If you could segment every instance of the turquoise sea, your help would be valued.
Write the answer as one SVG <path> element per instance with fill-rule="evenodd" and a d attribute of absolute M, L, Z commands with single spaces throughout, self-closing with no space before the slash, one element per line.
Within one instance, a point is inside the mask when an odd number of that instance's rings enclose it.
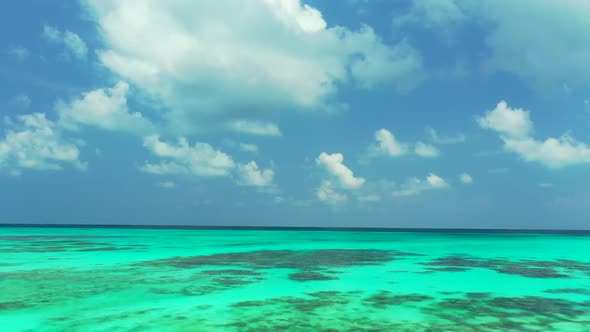
<path fill-rule="evenodd" d="M 344 331 L 590 331 L 590 236 L 555 234 L 470 233 L 334 231 L 83 228 L 16 228 L 2 227 L 0 233 L 0 331 Z"/>

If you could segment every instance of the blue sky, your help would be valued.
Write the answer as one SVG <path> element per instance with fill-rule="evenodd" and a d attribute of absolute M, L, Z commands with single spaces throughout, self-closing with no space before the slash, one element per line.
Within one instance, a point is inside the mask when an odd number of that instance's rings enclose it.
<path fill-rule="evenodd" d="M 432 0 L 415 2 L 375 0 L 319 1 L 280 0 L 224 1 L 89 0 L 53 2 L 30 0 L 1 4 L 0 23 L 0 221 L 14 223 L 78 223 L 398 227 L 553 228 L 590 229 L 590 127 L 590 3 L 584 0 L 550 1 Z"/>

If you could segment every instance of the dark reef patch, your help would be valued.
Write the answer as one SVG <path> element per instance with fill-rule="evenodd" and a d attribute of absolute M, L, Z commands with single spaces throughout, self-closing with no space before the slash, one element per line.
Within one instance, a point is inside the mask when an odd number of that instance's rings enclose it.
<path fill-rule="evenodd" d="M 562 288 L 560 289 L 552 289 L 544 291 L 547 293 L 554 294 L 573 294 L 590 295 L 590 291 L 589 289 L 577 288 Z"/>
<path fill-rule="evenodd" d="M 324 291 L 320 291 L 316 292 L 306 292 L 307 298 L 299 297 L 287 296 L 263 300 L 249 301 L 243 301 L 232 304 L 232 307 L 237 308 L 243 307 L 276 310 L 288 312 L 292 312 L 297 311 L 305 313 L 312 313 L 317 309 L 329 307 L 341 307 L 347 305 L 351 300 L 350 295 L 355 293 L 353 292 Z"/>
<path fill-rule="evenodd" d="M 299 281 L 308 281 L 329 280 L 336 280 L 339 278 L 328 275 L 316 272 L 299 272 L 295 273 L 289 274 L 289 278 L 290 280 Z"/>
<path fill-rule="evenodd" d="M 543 261 L 528 260 L 514 261 L 503 259 L 488 259 L 465 256 L 446 256 L 448 257 L 439 258 L 429 262 L 420 263 L 429 267 L 426 271 L 449 271 L 458 272 L 465 271 L 476 268 L 490 269 L 503 274 L 519 275 L 524 277 L 533 278 L 570 278 L 570 275 L 576 273 L 583 273 L 590 276 L 590 263 L 567 260 Z"/>
<path fill-rule="evenodd" d="M 298 269 L 304 271 L 314 271 L 332 267 L 346 267 L 376 265 L 380 265 L 391 261 L 396 257 L 409 256 L 414 254 L 393 251 L 366 249 L 368 250 L 324 249 L 320 250 L 307 250 L 303 251 L 285 250 L 265 250 L 197 256 L 179 257 L 142 262 L 136 265 L 160 267 L 167 266 L 184 269 L 189 269 L 207 266 L 236 266 L 254 269 L 262 269 L 283 268 Z"/>
<path fill-rule="evenodd" d="M 550 299 L 532 296 L 524 297 L 493 297 L 491 293 L 463 293 L 464 297 L 458 298 L 448 298 L 438 301 L 431 297 L 420 294 L 397 294 L 383 290 L 365 298 L 360 298 L 357 293 L 332 291 L 309 293 L 310 298 L 294 297 L 289 296 L 256 301 L 245 301 L 236 303 L 232 306 L 235 312 L 232 316 L 241 317 L 222 326 L 226 328 L 235 328 L 240 331 L 407 331 L 451 332 L 499 331 L 563 331 L 564 327 L 558 324 L 572 322 L 581 327 L 587 317 L 589 303 Z M 405 320 L 395 316 L 395 309 L 401 306 L 414 306 L 415 304 L 428 317 L 420 321 Z M 358 308 L 357 304 L 359 300 L 371 309 L 353 316 L 348 313 Z M 386 317 L 391 311 L 391 318 L 381 318 L 384 312 Z"/>
<path fill-rule="evenodd" d="M 43 235 L 36 236 L 29 235 L 25 236 L 0 236 L 0 241 L 28 241 L 51 240 L 63 240 L 80 239 L 111 238 L 124 238 L 127 236 L 101 236 L 79 235 L 55 235 L 41 236 Z"/>
<path fill-rule="evenodd" d="M 381 309 L 385 308 L 389 306 L 396 306 L 407 303 L 428 301 L 433 299 L 432 297 L 424 295 L 418 294 L 398 294 L 387 291 L 381 291 L 377 293 L 368 297 L 364 300 L 364 303 L 373 307 Z"/>
<path fill-rule="evenodd" d="M 151 292 L 157 294 L 182 294 L 186 296 L 199 296 L 206 295 L 211 293 L 239 287 L 246 285 L 255 283 L 263 279 L 257 275 L 242 275 L 220 274 L 209 275 L 205 274 L 195 274 L 194 276 L 182 279 L 168 280 L 165 287 L 159 286 L 149 288 Z M 187 287 L 186 283 L 191 283 Z"/>
<path fill-rule="evenodd" d="M 104 251 L 112 251 L 123 250 L 127 250 L 127 248 L 111 247 L 99 247 L 97 248 L 90 248 L 78 249 L 77 251 L 85 252 Z"/>
<path fill-rule="evenodd" d="M 437 272 L 462 272 L 470 270 L 468 269 L 470 268 L 460 267 L 443 267 L 439 268 L 432 268 L 428 269 L 428 271 Z"/>
<path fill-rule="evenodd" d="M 220 270 L 207 270 L 199 272 L 200 274 L 207 275 L 211 275 L 215 276 L 220 275 L 238 275 L 236 276 L 245 275 L 249 275 L 254 276 L 261 275 L 261 273 L 255 271 L 247 270 L 227 269 L 224 269 Z"/>
<path fill-rule="evenodd" d="M 83 252 L 88 251 L 103 251 L 126 250 L 144 248 L 147 246 L 138 244 L 132 245 L 124 245 L 118 246 L 111 243 L 105 242 L 84 241 L 80 239 L 69 237 L 62 238 L 46 237 L 34 237 L 30 239 L 32 237 L 25 237 L 28 239 L 15 239 L 7 240 L 3 243 L 0 242 L 0 252 L 21 253 L 33 253 L 58 252 L 79 251 Z"/>
<path fill-rule="evenodd" d="M 490 298 L 492 295 L 492 293 L 486 292 L 467 292 L 469 293 L 465 293 L 465 295 L 467 298 L 474 299 L 479 299 Z"/>
<path fill-rule="evenodd" d="M 534 296 L 514 297 L 492 297 L 490 293 L 466 293 L 464 298 L 447 298 L 421 309 L 424 313 L 435 316 L 460 326 L 473 326 L 474 330 L 491 331 L 559 331 L 559 329 L 552 329 L 551 324 L 570 322 L 582 323 L 581 319 L 587 319 L 590 312 L 590 301 L 580 302 Z"/>
<path fill-rule="evenodd" d="M 520 297 L 516 298 L 512 297 L 499 297 L 488 300 L 487 303 L 494 307 L 517 311 L 523 314 L 528 314 L 559 318 L 562 317 L 571 318 L 575 318 L 584 314 L 587 313 L 588 306 L 581 303 L 560 299 L 554 299 L 535 296 L 530 296 L 526 297 Z M 585 310 L 581 309 L 586 306 Z"/>
<path fill-rule="evenodd" d="M 27 303 L 19 301 L 13 301 L 11 302 L 0 302 L 0 311 L 5 310 L 15 310 L 24 308 L 28 307 Z"/>

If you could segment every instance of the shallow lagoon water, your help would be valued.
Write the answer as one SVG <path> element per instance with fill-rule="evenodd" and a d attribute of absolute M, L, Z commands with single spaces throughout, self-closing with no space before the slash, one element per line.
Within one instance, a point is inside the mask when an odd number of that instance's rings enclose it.
<path fill-rule="evenodd" d="M 354 331 L 590 331 L 590 236 L 554 234 L 462 233 L 334 231 L 79 228 L 0 228 L 0 330 L 6 331 Z"/>

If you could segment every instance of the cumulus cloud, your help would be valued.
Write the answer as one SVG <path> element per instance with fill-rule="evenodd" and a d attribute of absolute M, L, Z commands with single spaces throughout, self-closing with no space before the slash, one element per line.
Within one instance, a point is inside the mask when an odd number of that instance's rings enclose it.
<path fill-rule="evenodd" d="M 70 31 L 69 30 L 61 31 L 56 28 L 51 26 L 45 25 L 43 29 L 43 37 L 48 41 L 52 43 L 59 44 L 63 45 L 66 49 L 68 53 L 77 58 L 83 60 L 87 58 L 88 48 L 86 44 L 77 34 Z"/>
<path fill-rule="evenodd" d="M 340 153 L 329 154 L 322 152 L 316 160 L 316 164 L 323 168 L 332 176 L 337 180 L 339 185 L 343 188 L 348 189 L 357 189 L 361 187 L 365 181 L 365 178 L 355 177 L 353 173 L 347 166 L 343 164 L 344 156 Z"/>
<path fill-rule="evenodd" d="M 316 197 L 321 201 L 331 204 L 336 204 L 344 202 L 348 200 L 348 196 L 340 190 L 348 190 L 348 191 L 360 189 L 366 180 L 360 177 L 355 177 L 352 171 L 347 166 L 343 164 L 344 159 L 343 155 L 339 153 L 329 154 L 322 152 L 315 161 L 317 165 L 327 171 L 330 176 L 330 179 L 324 179 L 316 192 Z"/>
<path fill-rule="evenodd" d="M 497 69 L 514 73 L 523 78 L 535 82 L 561 82 L 565 81 L 573 85 L 580 83 L 588 83 L 587 78 L 579 73 L 590 71 L 590 64 L 586 59 L 590 58 L 590 22 L 587 18 L 590 14 L 590 2 L 583 0 L 569 0 L 556 2 L 549 0 L 536 1 L 534 6 L 518 1 L 498 1 L 488 0 L 472 8 L 484 19 L 494 24 L 494 29 L 486 40 L 493 52 L 490 62 Z"/>
<path fill-rule="evenodd" d="M 529 112 L 522 109 L 513 109 L 507 106 L 506 102 L 500 102 L 495 110 L 486 112 L 483 116 L 476 119 L 480 127 L 498 132 L 506 150 L 517 153 L 522 158 L 527 161 L 534 162 L 538 162 L 550 168 L 556 168 L 584 163 L 590 163 L 590 148 L 584 143 L 577 140 L 566 134 L 556 138 L 551 137 L 544 140 L 538 140 L 532 137 L 533 128 L 533 124 L 529 117 Z"/>
<path fill-rule="evenodd" d="M 557 138 L 548 138 L 542 141 L 531 138 L 518 139 L 510 138 L 503 138 L 505 149 L 518 153 L 524 160 L 534 162 L 539 162 L 551 168 L 556 168 L 584 163 L 590 163 L 590 148 L 584 143 L 576 140 L 568 135 L 564 135 Z"/>
<path fill-rule="evenodd" d="M 451 31 L 461 23 L 479 24 L 485 34 L 482 38 L 490 52 L 486 60 L 486 66 L 493 70 L 512 73 L 536 85 L 559 84 L 566 82 L 573 87 L 588 84 L 587 75 L 579 75 L 590 71 L 590 62 L 586 61 L 590 56 L 590 21 L 586 18 L 590 17 L 590 2 L 585 0 L 566 0 L 562 1 L 544 0 L 535 1 L 533 5 L 526 1 L 496 0 L 425 0 L 415 2 L 408 13 L 400 15 L 397 19 L 400 23 L 413 23 L 432 28 L 436 31 Z"/>
<path fill-rule="evenodd" d="M 533 124 L 530 118 L 528 111 L 518 108 L 510 108 L 505 101 L 501 101 L 497 105 L 495 109 L 486 112 L 483 116 L 476 119 L 481 128 L 490 129 L 511 137 L 526 137 L 532 132 Z"/>
<path fill-rule="evenodd" d="M 407 143 L 401 142 L 389 131 L 386 129 L 378 129 L 375 133 L 376 144 L 370 145 L 368 149 L 368 156 L 372 158 L 384 156 L 387 157 L 396 157 L 405 155 L 409 153 L 411 144 Z M 414 144 L 413 151 L 419 157 L 431 158 L 439 156 L 440 152 L 438 148 L 432 145 L 419 141 Z"/>
<path fill-rule="evenodd" d="M 463 134 L 458 134 L 454 136 L 443 136 L 439 135 L 437 131 L 433 128 L 429 127 L 427 127 L 425 131 L 431 141 L 436 144 L 454 144 L 461 143 L 465 142 L 466 138 Z"/>
<path fill-rule="evenodd" d="M 219 150 L 206 143 L 199 142 L 189 145 L 187 138 L 181 137 L 175 142 L 167 142 L 162 140 L 156 135 L 144 136 L 144 147 L 160 160 L 156 162 L 147 161 L 139 167 L 142 172 L 159 175 L 166 175 L 177 174 L 198 177 L 231 177 L 237 185 L 249 187 L 256 187 L 265 192 L 272 193 L 278 193 L 278 187 L 273 183 L 274 175 L 274 169 L 261 169 L 255 161 L 242 164 L 235 162 L 231 156 Z"/>
<path fill-rule="evenodd" d="M 420 141 L 418 141 L 415 145 L 415 151 L 416 155 L 423 157 L 430 158 L 439 156 L 440 152 L 435 146 L 424 143 Z"/>
<path fill-rule="evenodd" d="M 185 138 L 179 138 L 176 144 L 161 141 L 159 136 L 153 135 L 144 138 L 144 145 L 153 155 L 165 160 L 158 163 L 152 163 L 146 162 L 140 169 L 145 172 L 156 174 L 184 174 L 207 177 L 229 176 L 231 172 L 235 167 L 235 163 L 230 156 L 220 151 L 216 150 L 210 145 L 206 143 L 196 143 L 191 146 Z"/>
<path fill-rule="evenodd" d="M 56 104 L 56 109 L 60 117 L 59 124 L 64 128 L 70 130 L 79 130 L 81 126 L 92 126 L 107 130 L 130 132 L 138 134 L 144 134 L 148 133 L 154 129 L 152 123 L 138 112 L 129 112 L 126 97 L 129 87 L 127 83 L 123 82 L 119 82 L 113 88 L 103 89 L 97 89 L 83 94 L 81 98 L 75 99 L 68 103 L 60 101 Z"/>
<path fill-rule="evenodd" d="M 238 185 L 248 186 L 259 187 L 264 187 L 271 186 L 273 183 L 274 172 L 272 169 L 268 169 L 260 170 L 256 162 L 250 161 L 249 163 L 237 166 Z"/>
<path fill-rule="evenodd" d="M 473 183 L 473 179 L 472 176 L 466 173 L 461 173 L 463 174 L 460 174 L 459 178 L 461 182 L 461 183 L 466 184 L 471 184 Z"/>
<path fill-rule="evenodd" d="M 384 156 L 395 157 L 407 154 L 409 150 L 409 146 L 405 143 L 399 142 L 391 132 L 385 129 L 378 129 L 375 134 L 375 138 L 378 144 L 369 146 L 369 156 L 373 157 L 378 156 Z"/>
<path fill-rule="evenodd" d="M 393 192 L 393 196 L 414 196 L 428 190 L 433 190 L 444 189 L 449 187 L 448 183 L 442 178 L 432 173 L 430 173 L 424 180 L 417 178 L 411 178 L 404 184 L 398 189 Z"/>
<path fill-rule="evenodd" d="M 86 6 L 98 25 L 105 47 L 98 52 L 99 60 L 103 65 L 164 104 L 168 110 L 164 117 L 169 127 L 184 135 L 214 128 L 226 128 L 254 134 L 279 135 L 279 128 L 268 125 L 278 112 L 285 110 L 327 110 L 340 107 L 334 101 L 340 84 L 349 83 L 362 87 L 368 87 L 388 81 L 401 90 L 407 90 L 419 83 L 423 74 L 422 57 L 406 41 L 388 45 L 366 24 L 355 30 L 328 24 L 319 10 L 296 0 L 212 1 L 164 1 L 146 0 L 130 2 L 110 0 L 85 0 Z M 258 128 L 255 121 L 263 121 L 268 124 Z"/>
<path fill-rule="evenodd" d="M 7 118 L 7 123 L 10 128 L 6 131 L 4 139 L 0 141 L 0 170 L 8 171 L 11 174 L 20 174 L 22 169 L 51 170 L 59 170 L 67 165 L 75 168 L 82 169 L 86 169 L 86 163 L 79 161 L 80 152 L 77 146 L 63 137 L 57 129 L 55 123 L 45 117 L 45 113 L 35 113 L 33 114 L 17 116 L 14 120 Z"/>
<path fill-rule="evenodd" d="M 333 188 L 332 182 L 328 180 L 324 180 L 321 184 L 316 193 L 316 197 L 321 201 L 331 204 L 337 204 L 345 202 L 349 198 L 345 194 L 338 192 Z"/>

